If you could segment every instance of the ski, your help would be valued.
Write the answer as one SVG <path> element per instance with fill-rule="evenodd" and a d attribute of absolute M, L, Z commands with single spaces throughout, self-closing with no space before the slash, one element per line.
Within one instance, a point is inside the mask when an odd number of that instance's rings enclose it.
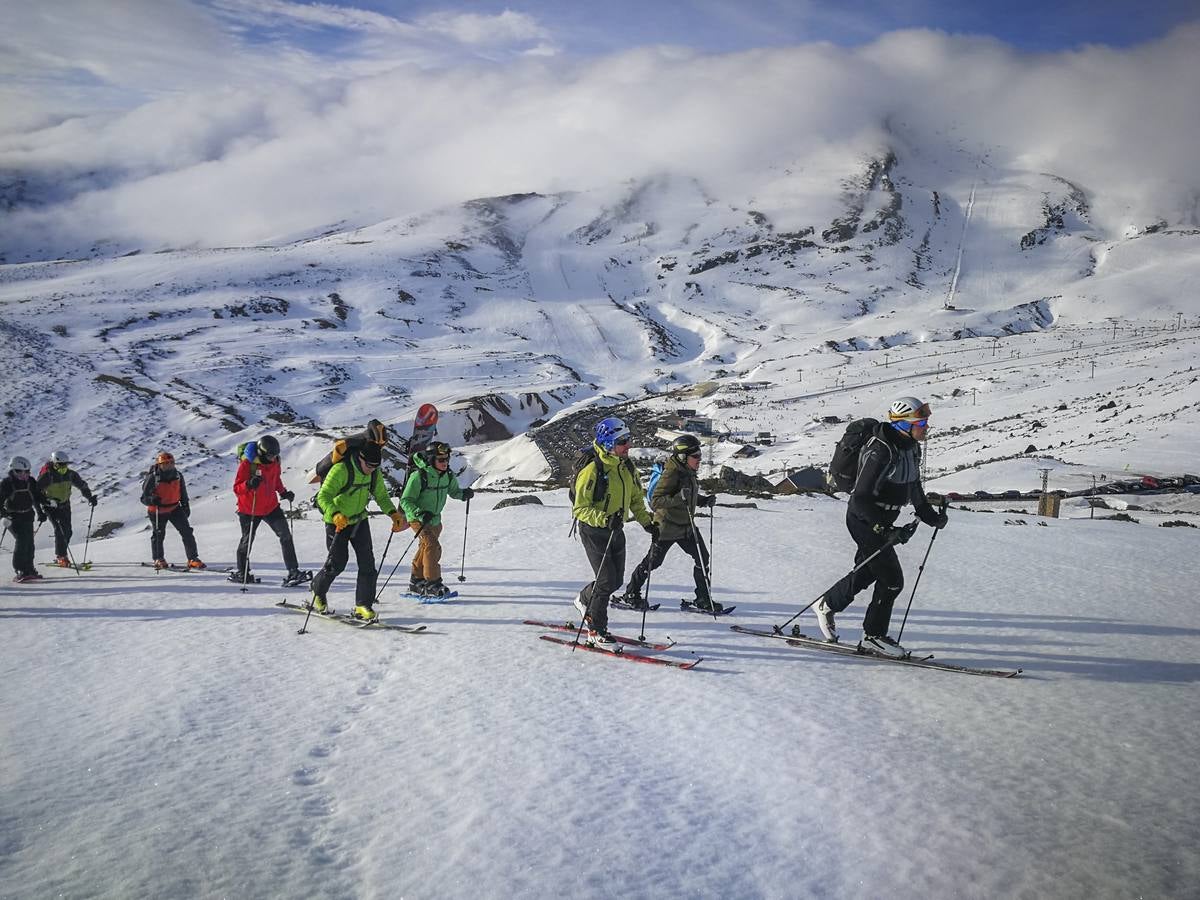
<path fill-rule="evenodd" d="M 43 576 L 35 576 L 17 575 L 11 580 L 15 583 L 21 584 L 28 583 L 33 583 L 45 580 Z"/>
<path fill-rule="evenodd" d="M 165 569 L 156 567 L 153 562 L 140 561 L 139 566 L 155 569 L 155 571 L 168 571 L 178 573 L 198 573 L 219 574 L 224 575 L 224 572 L 217 572 L 206 569 L 197 569 L 179 564 L 169 564 Z"/>
<path fill-rule="evenodd" d="M 783 640 L 791 646 L 834 652 L 843 655 L 966 674 L 1005 678 L 1017 677 L 1024 669 L 1006 670 L 983 669 L 935 661 L 932 656 L 896 658 L 865 650 L 856 645 L 831 642 L 801 634 L 797 635 L 784 634 L 747 628 L 739 625 L 732 625 L 730 629 L 738 633 Z"/>
<path fill-rule="evenodd" d="M 609 633 L 611 637 L 619 643 L 656 651 L 665 651 L 676 645 L 675 641 L 669 638 L 667 643 L 657 643 Z M 572 633 L 579 631 L 578 624 L 569 622 L 565 623 L 554 623 L 532 620 L 524 620 L 523 624 Z"/>
<path fill-rule="evenodd" d="M 695 613 L 710 616 L 722 616 L 727 615 L 733 612 L 736 606 L 725 607 L 718 611 L 706 610 L 696 606 L 694 602 L 681 599 L 680 604 L 681 611 Z"/>
<path fill-rule="evenodd" d="M 539 639 L 563 646 L 570 647 L 574 646 L 581 650 L 598 653 L 606 656 L 630 661 L 672 667 L 685 670 L 695 668 L 703 658 L 687 661 L 675 660 L 619 651 L 610 651 L 588 645 L 582 639 L 578 643 L 551 635 L 540 635 Z"/>
<path fill-rule="evenodd" d="M 644 608 L 630 604 L 617 596 L 613 596 L 609 602 L 610 608 L 614 608 L 639 612 L 645 611 L 650 612 L 660 609 L 661 604 L 653 604 Z"/>
<path fill-rule="evenodd" d="M 50 568 L 73 569 L 77 571 L 89 571 L 93 566 L 93 562 L 88 561 L 75 565 L 61 566 L 55 561 L 47 561 L 39 564 L 45 567 Z"/>
<path fill-rule="evenodd" d="M 410 626 L 384 622 L 378 619 L 368 622 L 355 618 L 350 614 L 332 612 L 322 613 L 312 610 L 313 617 L 348 625 L 361 629 L 395 631 L 412 634 L 424 632 L 427 628 L 425 624 Z M 310 611 L 306 605 L 298 605 L 285 600 L 274 604 L 278 607 L 297 612 L 306 614 Z"/>

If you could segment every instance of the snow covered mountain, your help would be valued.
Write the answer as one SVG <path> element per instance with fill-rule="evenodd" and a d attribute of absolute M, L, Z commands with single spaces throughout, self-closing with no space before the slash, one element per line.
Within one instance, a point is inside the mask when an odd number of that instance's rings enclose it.
<path fill-rule="evenodd" d="M 1188 469 L 1199 417 L 1191 368 L 1199 333 L 1200 230 L 1159 222 L 1102 228 L 1091 221 L 1089 189 L 1052 174 L 999 168 L 983 156 L 930 154 L 899 141 L 863 147 L 860 157 L 812 158 L 771 169 L 758 195 L 740 200 L 719 197 L 694 178 L 664 175 L 587 191 L 488 198 L 359 227 L 335 227 L 268 246 L 197 249 L 122 247 L 119 257 L 77 248 L 83 258 L 17 262 L 34 250 L 8 247 L 0 274 L 0 336 L 15 377 L 4 403 L 6 449 L 36 457 L 63 445 L 97 465 L 96 479 L 110 493 L 126 489 L 159 446 L 172 446 L 200 496 L 224 491 L 230 448 L 268 428 L 281 434 L 297 468 L 320 456 L 327 437 L 377 416 L 404 431 L 416 406 L 429 400 L 448 410 L 440 432 L 455 445 L 488 443 L 485 456 L 469 454 L 481 484 L 548 477 L 552 466 L 523 435 L 532 425 L 621 399 L 661 414 L 685 406 L 711 417 L 732 438 L 772 431 L 775 446 L 739 469 L 766 472 L 827 461 L 841 419 L 878 413 L 896 392 L 934 398 L 933 476 L 970 468 L 974 487 L 1035 487 L 996 481 L 980 463 L 1023 457 L 1031 444 L 1057 464 L 1169 473 Z M 734 439 L 715 448 L 715 463 L 724 463 L 741 444 Z M 1148 391 L 1164 400 L 1151 416 L 1138 415 Z M 704 383 L 700 398 L 678 393 Z"/>

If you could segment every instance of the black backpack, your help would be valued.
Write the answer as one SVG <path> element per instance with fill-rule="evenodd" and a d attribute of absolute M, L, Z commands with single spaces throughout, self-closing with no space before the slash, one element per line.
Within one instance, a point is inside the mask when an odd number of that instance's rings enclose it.
<path fill-rule="evenodd" d="M 829 468 L 828 481 L 832 489 L 848 493 L 853 490 L 858 476 L 859 460 L 861 452 L 867 443 L 876 433 L 881 422 L 873 418 L 863 418 L 851 422 L 836 445 Z"/>
<path fill-rule="evenodd" d="M 592 444 L 588 444 L 579 451 L 574 459 L 568 493 L 570 501 L 574 504 L 576 497 L 575 486 L 581 473 L 586 466 L 595 462 L 597 475 L 594 483 L 592 495 L 589 502 L 595 503 L 598 498 L 603 498 L 607 491 L 608 476 L 604 467 L 600 462 Z M 636 479 L 637 471 L 633 464 L 627 457 L 622 460 Z"/>

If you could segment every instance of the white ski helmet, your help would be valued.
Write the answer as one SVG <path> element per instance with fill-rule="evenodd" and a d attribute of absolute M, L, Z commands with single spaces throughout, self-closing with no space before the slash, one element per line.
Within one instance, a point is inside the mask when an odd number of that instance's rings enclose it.
<path fill-rule="evenodd" d="M 889 408 L 889 422 L 911 422 L 928 418 L 932 409 L 927 404 L 914 397 L 909 396 L 896 399 Z"/>
<path fill-rule="evenodd" d="M 69 464 L 70 460 L 68 454 L 64 451 L 60 450 L 56 450 L 51 453 L 50 458 L 51 462 L 58 464 Z"/>
<path fill-rule="evenodd" d="M 28 472 L 31 467 L 27 458 L 20 456 L 13 456 L 9 462 L 9 471 L 23 471 Z"/>

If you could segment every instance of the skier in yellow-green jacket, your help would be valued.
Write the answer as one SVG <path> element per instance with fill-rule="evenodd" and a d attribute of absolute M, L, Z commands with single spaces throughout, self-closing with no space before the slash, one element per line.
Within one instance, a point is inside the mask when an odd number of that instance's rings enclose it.
<path fill-rule="evenodd" d="M 601 649 L 614 650 L 616 645 L 607 629 L 608 606 L 611 596 L 624 580 L 626 541 L 623 528 L 626 521 L 636 520 L 655 541 L 659 531 L 646 507 L 644 491 L 637 471 L 627 457 L 632 437 L 624 422 L 617 417 L 607 417 L 595 426 L 595 439 L 589 450 L 594 458 L 580 468 L 574 482 L 573 515 L 579 524 L 579 533 L 594 574 L 594 580 L 582 588 L 574 602 L 576 609 L 584 617 L 588 630 L 587 644 Z"/>

